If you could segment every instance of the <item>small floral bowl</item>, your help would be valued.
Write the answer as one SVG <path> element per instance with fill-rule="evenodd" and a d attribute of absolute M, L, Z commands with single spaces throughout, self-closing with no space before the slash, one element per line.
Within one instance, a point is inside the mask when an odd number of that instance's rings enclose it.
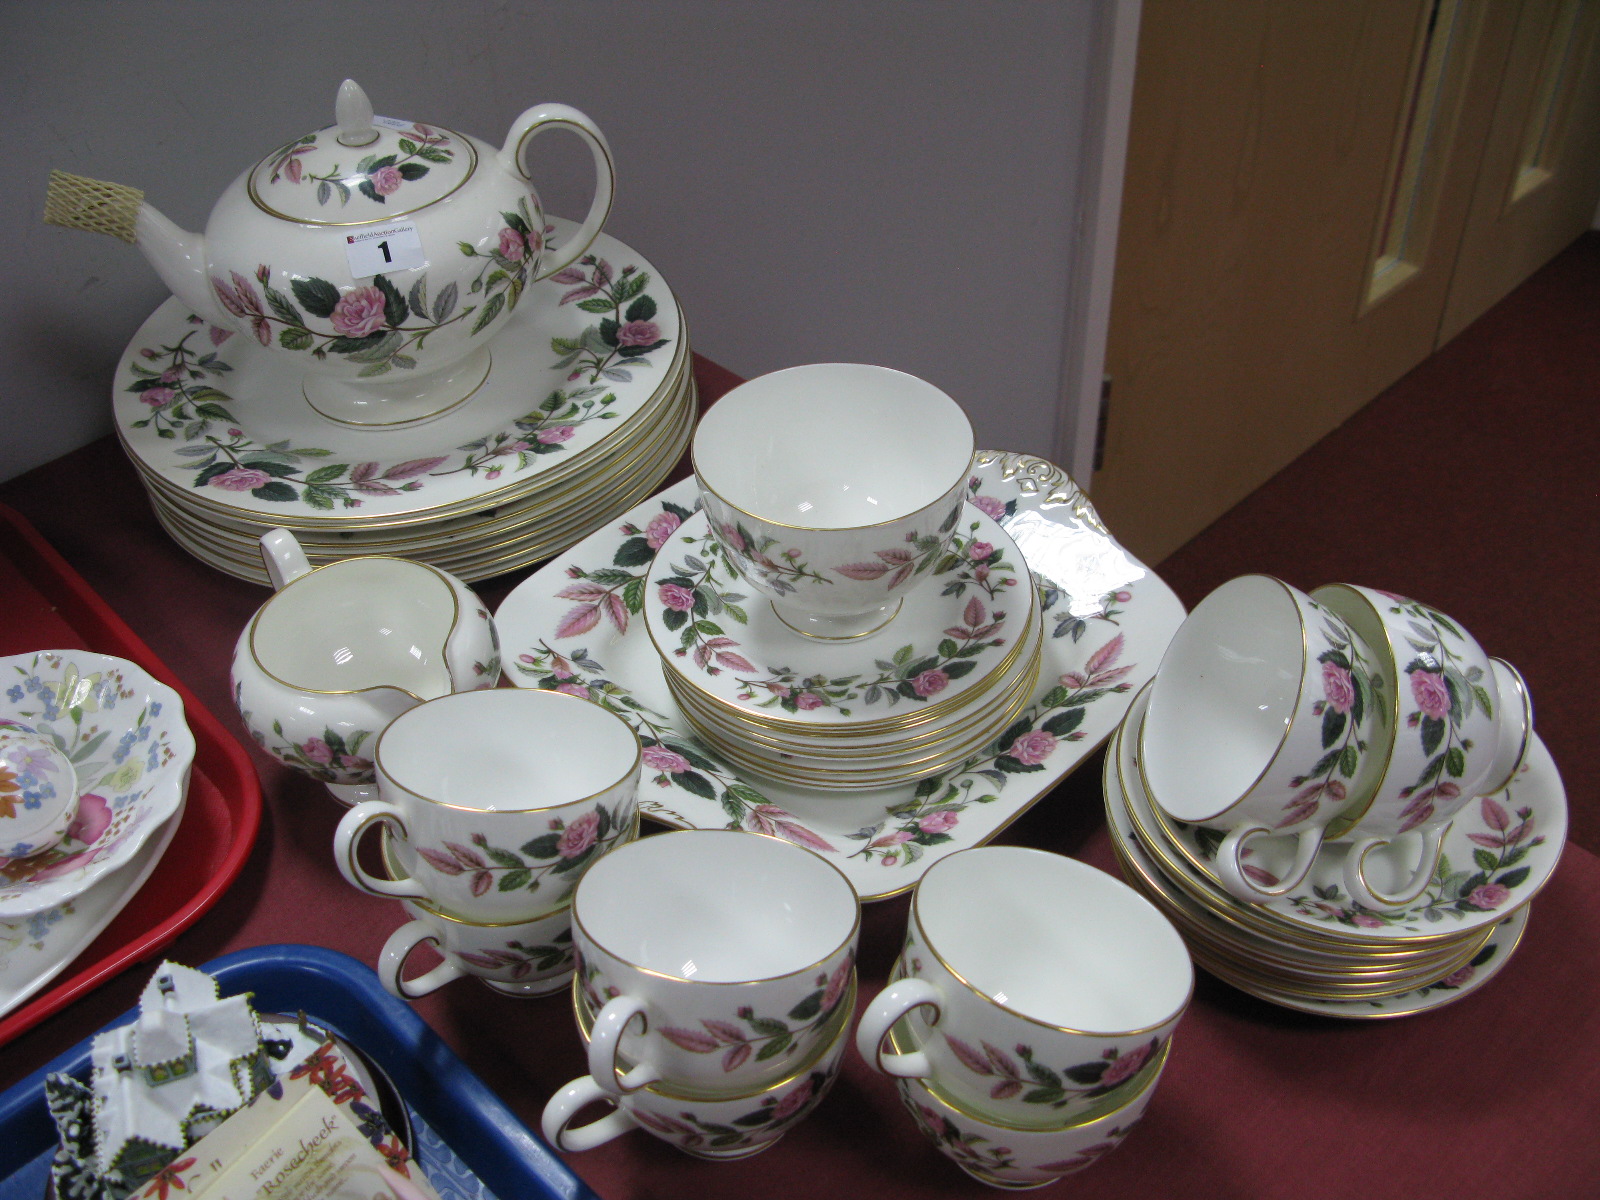
<path fill-rule="evenodd" d="M 25 858 L 45 852 L 62 840 L 76 814 L 78 797 L 75 771 L 70 760 L 48 737 L 20 727 L 0 730 L 0 857 L 9 860 Z"/>
<path fill-rule="evenodd" d="M 1048 1129 L 1020 1128 L 975 1115 L 948 1099 L 923 1078 L 901 1078 L 896 1081 L 902 1102 L 919 1127 L 935 1146 L 973 1179 L 993 1187 L 1020 1190 L 1044 1187 L 1093 1164 L 1120 1144 L 1145 1113 L 1170 1050 L 1170 1042 L 1161 1051 L 1153 1072 L 1140 1092 L 1120 1106 L 1075 1123 Z"/>
<path fill-rule="evenodd" d="M 22 858 L 0 858 L 0 920 L 33 915 L 76 897 L 129 859 L 178 809 L 186 793 L 196 743 L 184 720 L 182 701 L 177 694 L 126 659 L 79 650 L 47 650 L 0 659 L 0 728 L 38 733 L 49 739 L 75 769 L 78 806 L 61 841 L 48 850 Z"/>

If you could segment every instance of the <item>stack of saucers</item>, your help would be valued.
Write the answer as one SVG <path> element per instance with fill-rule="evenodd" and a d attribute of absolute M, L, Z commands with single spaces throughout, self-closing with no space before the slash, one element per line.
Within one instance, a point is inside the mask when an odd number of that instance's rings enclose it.
<path fill-rule="evenodd" d="M 958 406 L 931 385 L 886 368 L 826 364 L 783 371 L 745 384 L 720 400 L 695 433 L 694 454 L 704 508 L 663 537 L 643 600 L 645 620 L 671 690 L 695 732 L 737 768 L 773 779 L 832 791 L 888 787 L 945 770 L 996 739 L 1017 719 L 1032 695 L 1040 664 L 1044 621 L 1028 569 L 1011 538 L 991 518 L 964 501 L 972 432 Z M 854 456 L 808 444 L 805 430 L 827 428 L 839 444 L 874 448 Z M 761 447 L 783 447 L 784 454 L 766 456 Z"/>
<path fill-rule="evenodd" d="M 1551 875 L 1565 837 L 1566 807 L 1559 774 L 1535 736 L 1520 676 L 1485 657 L 1456 621 L 1406 598 L 1342 585 L 1307 594 L 1260 576 L 1231 581 L 1195 610 L 1153 679 L 1136 697 L 1107 755 L 1104 788 L 1113 844 L 1126 878 L 1174 922 L 1200 965 L 1241 990 L 1286 1007 L 1352 1018 L 1398 1016 L 1438 1006 L 1481 986 L 1511 956 L 1527 918 L 1528 902 Z M 1242 683 L 1252 661 L 1287 679 L 1288 708 Z M 1233 680 L 1223 691 L 1183 686 L 1185 679 Z M 1216 799 L 1204 796 L 1217 783 L 1231 802 L 1196 820 Z M 1291 636 L 1274 642 L 1274 604 Z M 1263 712 L 1256 741 L 1236 733 Z M 1220 747 L 1230 760 L 1201 761 Z M 1295 740 L 1309 726 L 1309 752 Z M 1384 626 L 1402 631 L 1393 646 Z M 1383 815 L 1391 797 L 1398 820 Z"/>
<path fill-rule="evenodd" d="M 118 370 L 113 402 L 116 429 L 165 530 L 186 550 L 229 574 L 265 583 L 257 546 L 260 535 L 275 526 L 293 529 L 315 565 L 355 555 L 390 554 L 420 559 L 474 581 L 547 557 L 598 528 L 654 490 L 686 448 L 697 406 L 687 332 L 677 303 L 655 269 L 624 244 L 601 234 L 581 263 L 525 290 L 482 385 L 461 403 L 432 417 L 390 424 L 336 420 L 313 409 L 275 357 L 247 340 L 210 327 L 172 299 L 157 310 L 131 341 Z M 595 314 L 612 299 L 618 310 L 651 315 L 627 324 Z"/>

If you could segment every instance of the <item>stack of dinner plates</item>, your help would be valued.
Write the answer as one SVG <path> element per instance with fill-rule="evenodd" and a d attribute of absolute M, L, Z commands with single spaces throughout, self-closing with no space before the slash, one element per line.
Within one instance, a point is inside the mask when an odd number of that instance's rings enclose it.
<path fill-rule="evenodd" d="M 647 629 L 664 664 L 666 681 L 695 733 L 741 771 L 816 789 L 853 790 L 894 786 L 946 770 L 997 739 L 1019 718 L 1033 694 L 1042 656 L 1043 614 L 1030 573 L 1009 534 L 970 504 L 950 552 L 931 577 L 907 597 L 897 617 L 869 637 L 835 641 L 803 636 L 781 620 L 766 600 L 752 592 L 718 545 L 702 512 L 683 522 L 658 551 L 643 600 Z"/>
<path fill-rule="evenodd" d="M 1239 989 L 1286 1007 L 1338 1016 L 1385 1017 L 1423 1011 L 1480 987 L 1511 956 L 1527 917 L 1528 902 L 1552 873 L 1565 837 L 1566 803 L 1559 776 L 1540 742 L 1507 789 L 1460 812 L 1447 839 L 1438 871 L 1429 886 L 1409 904 L 1393 911 L 1369 911 L 1342 890 L 1345 845 L 1325 844 L 1302 886 L 1262 904 L 1230 896 L 1213 863 L 1222 834 L 1175 821 L 1151 800 L 1139 765 L 1139 731 L 1149 708 L 1149 684 L 1135 699 L 1107 754 L 1104 782 L 1112 842 L 1125 877 L 1175 923 L 1199 965 Z M 1254 868 L 1269 874 L 1286 871 L 1295 854 L 1292 839 L 1262 838 L 1251 849 Z M 1368 864 L 1393 873 L 1396 887 L 1412 864 L 1374 853 Z"/>
<path fill-rule="evenodd" d="M 164 528 L 184 549 L 229 574 L 266 583 L 257 539 L 275 526 L 293 530 L 315 566 L 354 555 L 390 554 L 426 561 L 468 580 L 485 578 L 546 558 L 582 538 L 656 490 L 685 450 L 698 409 L 687 332 L 678 303 L 653 267 L 629 247 L 602 233 L 580 263 L 526 289 L 508 327 L 493 342 L 490 374 L 472 396 L 431 419 L 387 425 L 335 421 L 310 407 L 297 379 L 247 338 L 215 329 L 170 299 L 140 328 L 119 365 L 114 394 L 114 425 Z M 637 313 L 640 296 L 652 302 L 650 320 L 629 322 L 626 339 L 599 308 L 609 298 Z"/>

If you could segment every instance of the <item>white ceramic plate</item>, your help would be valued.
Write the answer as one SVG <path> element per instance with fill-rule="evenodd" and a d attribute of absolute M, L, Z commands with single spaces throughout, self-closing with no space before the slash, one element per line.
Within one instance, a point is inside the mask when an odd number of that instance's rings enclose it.
<path fill-rule="evenodd" d="M 1170 588 L 1116 545 L 1077 486 L 1057 467 L 1035 457 L 982 451 L 974 459 L 968 498 L 1009 532 L 1036 578 L 1046 619 L 1044 661 L 1034 702 L 1001 738 L 955 770 L 913 785 L 862 792 L 826 792 L 764 783 L 755 787 L 700 744 L 681 720 L 640 615 L 653 555 L 698 506 L 693 480 L 674 485 L 539 570 L 508 596 L 496 615 L 509 678 L 519 686 L 563 688 L 598 701 L 629 719 L 645 743 L 647 768 L 639 805 L 645 816 L 679 828 L 740 828 L 779 835 L 818 852 L 841 868 L 864 900 L 881 899 L 911 888 L 937 858 L 989 840 L 1093 752 L 1122 719 L 1131 692 L 1150 677 L 1184 614 Z"/>
<path fill-rule="evenodd" d="M 178 695 L 128 660 L 86 651 L 43 651 L 0 659 L 0 721 L 17 722 L 51 736 L 75 764 L 80 788 L 79 811 L 64 841 L 50 851 L 24 859 L 0 861 L 0 921 L 42 912 L 80 894 L 130 860 L 148 838 L 180 807 L 186 793 L 195 747 Z"/>

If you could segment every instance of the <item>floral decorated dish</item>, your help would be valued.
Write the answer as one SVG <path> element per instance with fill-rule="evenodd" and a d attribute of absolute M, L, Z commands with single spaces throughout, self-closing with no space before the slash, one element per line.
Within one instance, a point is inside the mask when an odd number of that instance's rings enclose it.
<path fill-rule="evenodd" d="M 1084 495 L 1058 467 L 1031 456 L 985 451 L 975 456 L 968 487 L 969 501 L 1008 532 L 1036 579 L 1045 621 L 1044 660 L 1034 701 L 1001 736 L 955 770 L 903 787 L 844 793 L 746 781 L 694 737 L 680 716 L 641 616 L 654 554 L 694 512 L 698 493 L 690 480 L 667 489 L 531 575 L 502 604 L 496 616 L 509 678 L 520 686 L 556 688 L 589 697 L 628 718 L 642 737 L 646 767 L 639 808 L 645 816 L 679 828 L 742 828 L 788 838 L 823 855 L 842 869 L 864 900 L 885 898 L 913 887 L 927 866 L 945 854 L 990 840 L 1092 753 L 1120 723 L 1132 690 L 1149 678 L 1184 613 L 1172 590 L 1114 542 Z"/>
<path fill-rule="evenodd" d="M 43 651 L 0 659 L 0 724 L 22 725 L 51 737 L 71 760 L 78 775 L 80 806 L 64 840 L 43 854 L 0 862 L 0 920 L 35 915 L 80 895 L 112 871 L 126 864 L 183 803 L 196 746 L 177 694 L 125 659 L 86 651 Z"/>

